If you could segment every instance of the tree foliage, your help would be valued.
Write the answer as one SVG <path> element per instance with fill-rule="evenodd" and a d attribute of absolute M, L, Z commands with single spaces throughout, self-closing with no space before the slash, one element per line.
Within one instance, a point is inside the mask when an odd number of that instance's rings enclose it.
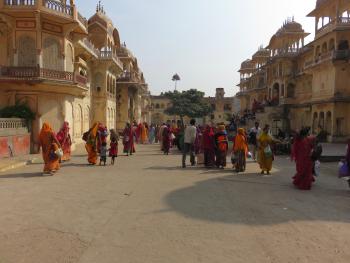
<path fill-rule="evenodd" d="M 169 115 L 176 115 L 182 118 L 186 116 L 192 118 L 199 118 L 204 117 L 208 115 L 213 112 L 211 105 L 204 100 L 204 93 L 199 91 L 195 89 L 180 92 L 176 91 L 172 92 L 167 92 L 163 95 L 171 100 L 171 106 L 165 110 L 165 113 Z"/>
<path fill-rule="evenodd" d="M 15 105 L 6 107 L 0 110 L 0 118 L 19 118 L 24 119 L 28 121 L 34 120 L 35 118 L 35 114 L 26 104 L 20 103 L 16 103 Z"/>

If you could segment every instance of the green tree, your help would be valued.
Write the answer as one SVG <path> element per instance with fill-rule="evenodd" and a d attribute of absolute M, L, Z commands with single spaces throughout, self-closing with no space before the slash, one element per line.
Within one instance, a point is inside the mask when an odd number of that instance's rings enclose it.
<path fill-rule="evenodd" d="M 176 91 L 172 92 L 167 92 L 163 95 L 171 100 L 171 106 L 165 110 L 165 113 L 172 116 L 180 116 L 182 124 L 183 126 L 183 118 L 186 116 L 192 118 L 199 118 L 204 117 L 209 115 L 213 110 L 210 104 L 205 101 L 204 96 L 204 92 L 199 91 L 195 89 L 180 92 Z"/>

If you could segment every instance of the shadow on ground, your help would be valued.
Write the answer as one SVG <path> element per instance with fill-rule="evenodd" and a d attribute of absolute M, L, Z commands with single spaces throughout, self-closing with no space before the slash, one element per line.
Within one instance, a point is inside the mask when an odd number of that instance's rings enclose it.
<path fill-rule="evenodd" d="M 273 176 L 269 177 L 263 177 L 254 173 L 250 174 L 242 174 L 225 176 L 199 182 L 192 186 L 177 190 L 170 193 L 166 196 L 164 200 L 171 211 L 176 211 L 184 216 L 201 220 L 234 224 L 259 225 L 268 225 L 284 223 L 294 221 L 336 221 L 350 223 L 350 211 L 349 207 L 350 197 L 350 192 L 346 190 L 328 188 L 316 185 L 312 191 L 300 191 L 294 188 L 289 180 L 281 180 Z M 225 174 L 229 170 L 225 170 L 220 173 Z"/>

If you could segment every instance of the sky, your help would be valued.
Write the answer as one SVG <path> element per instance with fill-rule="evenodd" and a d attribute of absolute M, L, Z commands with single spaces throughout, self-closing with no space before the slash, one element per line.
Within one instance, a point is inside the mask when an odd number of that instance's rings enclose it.
<path fill-rule="evenodd" d="M 107 14 L 112 20 L 120 35 L 121 41 L 126 42 L 127 46 L 138 59 L 138 63 L 145 76 L 152 94 L 156 95 L 174 89 L 174 84 L 171 80 L 174 74 L 178 73 L 182 80 L 178 84 L 178 90 L 197 89 L 205 92 L 207 96 L 214 96 L 216 87 L 225 88 L 226 95 L 231 96 L 238 92 L 236 86 L 239 82 L 239 75 L 238 71 L 242 62 L 253 55 L 261 45 L 268 45 L 270 38 L 281 26 L 288 17 L 294 17 L 295 21 L 301 23 L 306 32 L 311 33 L 308 42 L 312 40 L 314 32 L 314 19 L 305 17 L 316 6 L 316 0 L 175 0 L 103 0 L 102 3 Z M 76 0 L 76 4 L 80 13 L 88 18 L 94 14 L 96 7 L 97 1 Z"/>

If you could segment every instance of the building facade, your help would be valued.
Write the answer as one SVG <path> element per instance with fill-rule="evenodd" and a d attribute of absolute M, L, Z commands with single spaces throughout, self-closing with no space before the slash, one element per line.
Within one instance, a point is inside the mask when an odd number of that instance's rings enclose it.
<path fill-rule="evenodd" d="M 66 120 L 71 124 L 72 139 L 76 142 L 80 142 L 83 132 L 89 129 L 92 122 L 100 122 L 105 124 L 110 128 L 120 128 L 118 121 L 130 121 L 134 118 L 142 118 L 142 100 L 149 100 L 149 92 L 142 74 L 136 64 L 130 71 L 129 60 L 122 55 L 127 49 L 121 44 L 118 31 L 108 17 L 100 4 L 96 7 L 96 13 L 88 20 L 79 13 L 73 0 L 67 1 L 43 0 L 6 0 L 0 2 L 0 108 L 20 103 L 26 103 L 36 114 L 36 119 L 32 125 L 32 152 L 38 152 L 38 134 L 43 123 L 48 121 L 56 132 Z M 141 77 L 135 80 L 135 91 L 122 95 L 125 82 L 121 78 L 130 72 Z M 126 114 L 131 108 L 135 115 Z M 141 101 L 138 105 L 135 101 Z"/>
<path fill-rule="evenodd" d="M 212 124 L 223 123 L 221 122 L 227 123 L 238 110 L 237 103 L 240 103 L 233 97 L 225 97 L 225 92 L 223 88 L 217 88 L 215 97 L 206 97 L 205 99 L 211 106 L 214 112 L 209 116 L 203 116 L 203 118 L 199 118 L 198 121 L 201 124 Z M 170 116 L 165 113 L 166 109 L 171 106 L 171 101 L 167 98 L 161 95 L 162 96 L 151 96 L 151 119 L 154 124 L 158 124 L 175 121 L 181 119 L 177 116 Z M 184 121 L 188 123 L 190 119 L 187 116 Z"/>
<path fill-rule="evenodd" d="M 271 38 L 269 45 L 265 48 L 261 48 L 249 59 L 243 62 L 239 71 L 241 76 L 240 89 L 236 96 L 241 102 L 241 114 L 252 112 L 261 123 L 270 125 L 275 134 L 279 129 L 288 131 L 301 129 L 303 127 L 310 127 L 314 134 L 322 131 L 328 135 L 327 139 L 331 142 L 344 141 L 350 137 L 350 73 L 350 55 L 349 47 L 350 35 L 350 2 L 334 0 L 318 0 L 315 8 L 308 16 L 315 18 L 315 39 L 309 43 L 305 45 L 305 37 L 309 35 L 303 30 L 302 25 L 291 19 L 285 22 L 281 28 Z"/>

